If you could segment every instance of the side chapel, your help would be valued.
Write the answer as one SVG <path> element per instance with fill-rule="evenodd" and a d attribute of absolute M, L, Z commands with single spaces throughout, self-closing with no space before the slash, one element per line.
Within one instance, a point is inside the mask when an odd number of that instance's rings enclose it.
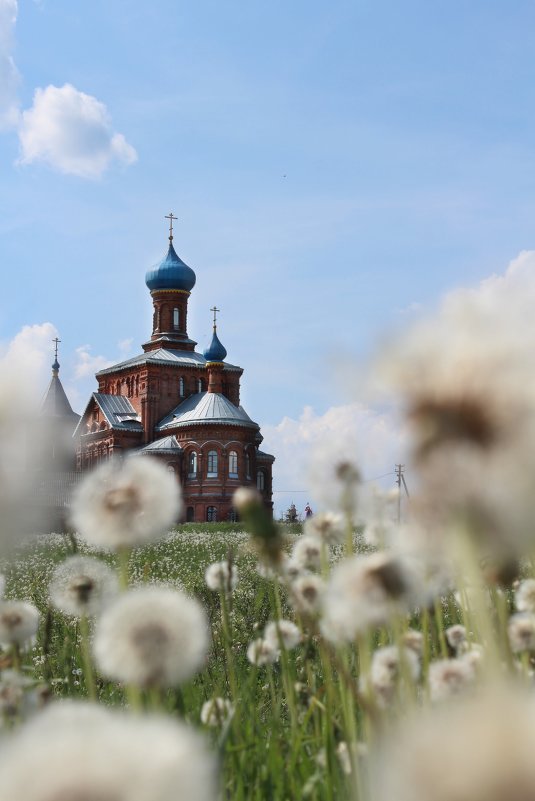
<path fill-rule="evenodd" d="M 97 372 L 98 391 L 93 393 L 74 432 L 77 471 L 84 471 L 113 456 L 128 453 L 155 456 L 174 472 L 183 489 L 186 522 L 236 520 L 236 513 L 232 506 L 232 495 L 239 486 L 256 486 L 272 513 L 272 467 L 275 457 L 260 450 L 262 440 L 259 425 L 251 419 L 240 404 L 240 383 L 243 369 L 226 361 L 227 352 L 217 335 L 217 307 L 213 308 L 213 332 L 211 344 L 202 354 L 195 350 L 197 343 L 189 338 L 187 328 L 188 301 L 196 280 L 195 272 L 179 258 L 173 246 L 173 217 L 170 213 L 169 249 L 164 259 L 146 273 L 145 279 L 154 307 L 152 333 L 150 339 L 142 345 L 144 353 Z"/>

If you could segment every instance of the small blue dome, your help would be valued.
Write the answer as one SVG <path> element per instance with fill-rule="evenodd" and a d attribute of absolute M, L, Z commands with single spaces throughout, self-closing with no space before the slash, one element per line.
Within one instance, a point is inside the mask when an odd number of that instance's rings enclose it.
<path fill-rule="evenodd" d="M 146 284 L 151 291 L 162 289 L 172 289 L 190 291 L 196 283 L 196 277 L 194 271 L 179 258 L 174 249 L 172 242 L 170 242 L 169 249 L 165 259 L 159 264 L 147 272 L 145 279 Z"/>
<path fill-rule="evenodd" d="M 227 355 L 227 351 L 226 350 L 220 341 L 215 330 L 214 331 L 211 344 L 204 352 L 204 356 L 208 362 L 223 362 Z"/>

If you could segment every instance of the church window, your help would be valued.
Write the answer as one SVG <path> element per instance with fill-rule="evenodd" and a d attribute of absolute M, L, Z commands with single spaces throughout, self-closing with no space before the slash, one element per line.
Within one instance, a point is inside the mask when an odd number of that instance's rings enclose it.
<path fill-rule="evenodd" d="M 197 454 L 194 450 L 189 454 L 188 467 L 188 477 L 195 478 L 197 474 L 197 465 L 198 463 L 197 458 Z"/>
<path fill-rule="evenodd" d="M 207 477 L 217 477 L 218 473 L 218 453 L 214 450 L 208 451 L 207 468 Z"/>
<path fill-rule="evenodd" d="M 175 473 L 175 469 L 173 465 L 172 464 L 168 464 L 167 466 L 167 470 L 168 472 L 173 474 Z"/>
<path fill-rule="evenodd" d="M 231 508 L 228 513 L 228 521 L 231 522 L 237 522 L 238 518 L 237 511 L 233 508 Z"/>
<path fill-rule="evenodd" d="M 229 454 L 229 476 L 236 478 L 238 477 L 238 456 L 236 451 L 231 451 Z"/>
<path fill-rule="evenodd" d="M 264 491 L 265 489 L 265 475 L 263 471 L 259 470 L 257 473 L 256 481 L 257 485 L 257 489 L 260 491 Z"/>
<path fill-rule="evenodd" d="M 187 507 L 186 518 L 186 522 L 194 522 L 194 507 L 190 506 Z"/>
<path fill-rule="evenodd" d="M 179 380 L 179 393 L 180 397 L 184 397 L 185 391 L 184 377 L 180 377 Z"/>
<path fill-rule="evenodd" d="M 202 379 L 198 379 L 197 386 L 197 392 L 200 393 L 203 391 L 202 384 Z"/>
<path fill-rule="evenodd" d="M 217 521 L 217 508 L 213 506 L 209 506 L 208 508 L 207 506 L 206 518 L 207 522 L 213 522 Z"/>
<path fill-rule="evenodd" d="M 175 307 L 173 310 L 173 328 L 176 330 L 180 329 L 179 328 L 179 322 L 180 318 L 179 313 L 179 309 Z"/>

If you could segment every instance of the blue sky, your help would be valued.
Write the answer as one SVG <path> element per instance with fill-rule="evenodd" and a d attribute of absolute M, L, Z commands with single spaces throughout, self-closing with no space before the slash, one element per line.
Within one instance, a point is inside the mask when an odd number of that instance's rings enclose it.
<path fill-rule="evenodd" d="M 150 332 L 151 305 L 143 274 L 166 251 L 166 214 L 171 210 L 179 217 L 175 240 L 177 252 L 198 274 L 190 301 L 189 334 L 204 348 L 210 339 L 210 306 L 221 308 L 219 331 L 230 361 L 244 366 L 243 405 L 267 432 L 265 446 L 278 456 L 277 489 L 303 489 L 303 476 L 283 470 L 287 444 L 281 430 L 304 431 L 291 447 L 300 448 L 313 435 L 306 425 L 363 400 L 336 375 L 340 363 L 350 372 L 354 360 L 367 356 L 384 333 L 404 324 L 415 309 L 432 309 L 446 292 L 503 272 L 520 251 L 533 248 L 535 209 L 535 4 L 500 0 L 444 2 L 301 2 L 210 2 L 94 0 L 90 5 L 63 0 L 0 0 L 0 226 L 3 288 L 0 306 L 0 340 L 6 350 L 23 327 L 52 323 L 61 338 L 62 378 L 78 412 L 94 387 L 93 368 L 134 354 Z M 371 463 L 368 470 L 391 470 L 394 448 Z"/>

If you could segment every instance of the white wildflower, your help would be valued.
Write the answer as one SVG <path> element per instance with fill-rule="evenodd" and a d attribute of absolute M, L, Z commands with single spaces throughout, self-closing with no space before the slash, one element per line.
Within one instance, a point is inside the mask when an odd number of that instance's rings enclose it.
<path fill-rule="evenodd" d="M 508 633 L 511 650 L 516 653 L 527 651 L 535 651 L 535 615 L 527 612 L 520 612 L 511 616 L 508 623 Z"/>
<path fill-rule="evenodd" d="M 303 535 L 297 539 L 292 550 L 291 561 L 304 569 L 308 568 L 313 569 L 318 569 L 321 564 L 321 545 L 317 538 L 307 535 Z"/>
<path fill-rule="evenodd" d="M 110 710 L 100 706 L 71 702 L 57 702 L 48 707 L 15 733 L 4 743 L 0 756 L 0 801 L 64 801 L 71 799 L 98 801 L 215 801 L 218 795 L 215 761 L 201 737 L 171 718 L 143 717 Z"/>
<path fill-rule="evenodd" d="M 429 668 L 428 677 L 431 700 L 435 702 L 447 699 L 466 691 L 469 687 L 473 685 L 476 674 L 472 665 L 465 660 L 453 659 L 443 659 L 430 663 Z"/>
<path fill-rule="evenodd" d="M 0 604 L 0 645 L 7 646 L 15 644 L 19 646 L 23 646 L 29 644 L 36 635 L 39 622 L 39 612 L 34 606 L 27 602 L 21 601 L 2 601 Z"/>
<path fill-rule="evenodd" d="M 237 566 L 233 563 L 231 564 L 226 560 L 211 564 L 205 571 L 205 580 L 209 590 L 218 591 L 232 592 L 238 584 L 238 573 Z"/>
<path fill-rule="evenodd" d="M 208 626 L 204 610 L 197 601 L 174 589 L 153 586 L 134 589 L 124 594 L 105 610 L 95 627 L 94 644 L 95 659 L 104 676 L 126 683 L 143 687 L 158 686 L 166 687 L 175 686 L 189 678 L 201 667 L 205 659 L 209 642 Z"/>
<path fill-rule="evenodd" d="M 467 637 L 466 628 L 460 624 L 455 624 L 455 625 L 448 627 L 445 632 L 446 639 L 451 648 L 457 653 L 467 649 Z"/>
<path fill-rule="evenodd" d="M 515 591 L 515 603 L 516 607 L 519 612 L 535 612 L 535 579 L 530 578 L 522 581 L 520 583 Z"/>
<path fill-rule="evenodd" d="M 303 531 L 305 536 L 314 537 L 328 545 L 334 545 L 343 541 L 344 535 L 344 521 L 342 515 L 335 513 L 327 512 L 325 513 L 319 513 L 305 520 Z"/>
<path fill-rule="evenodd" d="M 182 510 L 181 493 L 177 479 L 162 464 L 149 457 L 130 457 L 121 462 L 113 460 L 98 467 L 80 484 L 73 497 L 72 520 L 74 526 L 85 540 L 95 546 L 112 550 L 126 547 L 142 545 L 160 538 L 177 520 Z"/>
<path fill-rule="evenodd" d="M 317 615 L 320 611 L 326 586 L 324 580 L 320 577 L 313 574 L 300 576 L 290 584 L 290 601 L 295 608 L 301 613 L 309 615 Z"/>
<path fill-rule="evenodd" d="M 50 599 L 53 605 L 66 614 L 79 617 L 95 615 L 111 601 L 118 592 L 118 582 L 115 572 L 106 564 L 99 559 L 83 556 L 73 556 L 68 558 L 55 569 L 49 588 Z"/>
<path fill-rule="evenodd" d="M 281 644 L 286 650 L 290 650 L 297 646 L 302 641 L 302 636 L 300 630 L 292 621 L 282 619 L 268 623 L 265 629 L 264 635 L 265 641 L 275 649 L 280 648 Z"/>
<path fill-rule="evenodd" d="M 234 708 L 230 700 L 219 697 L 215 697 L 203 703 L 200 716 L 202 724 L 212 727 L 216 727 L 224 725 L 234 714 Z"/>
<path fill-rule="evenodd" d="M 255 664 L 259 666 L 272 663 L 278 660 L 280 654 L 279 649 L 268 642 L 263 638 L 257 638 L 249 644 L 247 651 L 247 658 L 251 664 Z"/>
<path fill-rule="evenodd" d="M 364 556 L 358 556 L 343 560 L 333 569 L 324 598 L 321 630 L 325 637 L 334 642 L 347 640 L 351 641 L 359 634 L 370 628 L 386 624 L 394 614 L 408 612 L 416 605 L 420 590 L 420 578 L 411 562 L 406 558 L 386 553 L 376 553 Z"/>

